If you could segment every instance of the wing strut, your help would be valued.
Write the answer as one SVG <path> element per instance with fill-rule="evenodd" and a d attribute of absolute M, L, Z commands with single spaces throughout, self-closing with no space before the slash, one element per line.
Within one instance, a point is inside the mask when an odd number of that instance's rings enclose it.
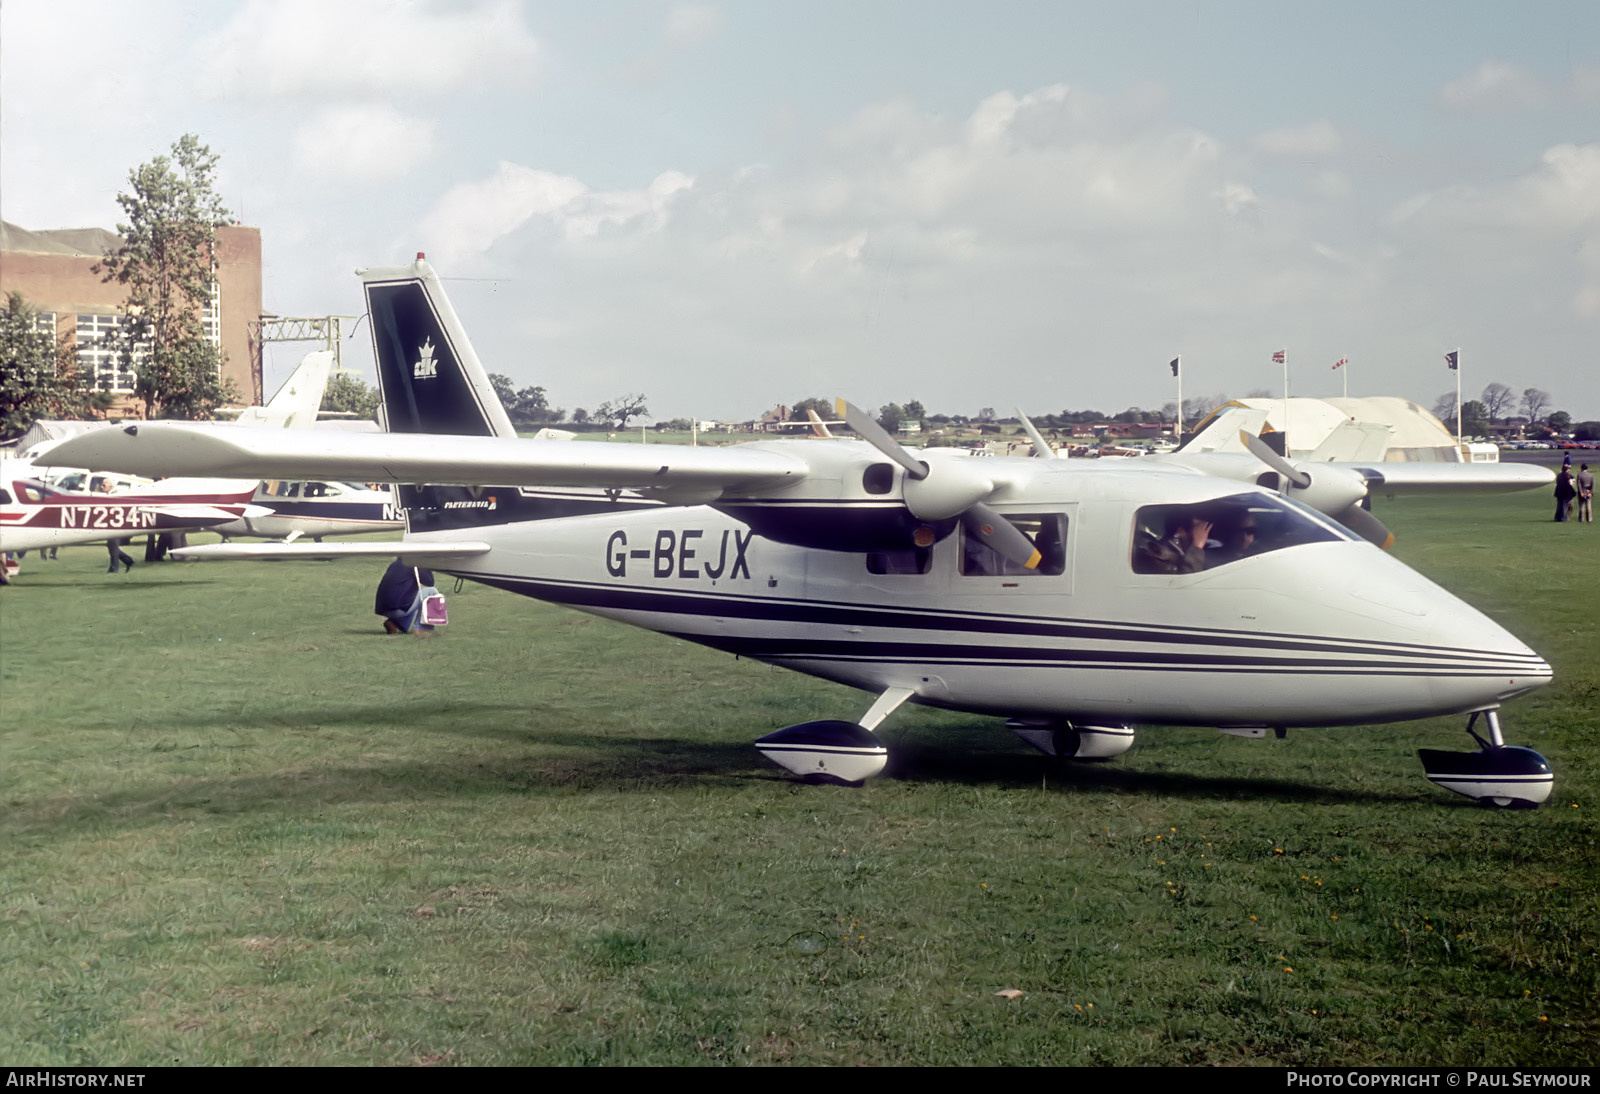
<path fill-rule="evenodd" d="M 857 723 L 869 731 L 873 729 L 915 693 L 914 689 L 902 687 L 890 687 L 880 695 L 866 714 Z"/>

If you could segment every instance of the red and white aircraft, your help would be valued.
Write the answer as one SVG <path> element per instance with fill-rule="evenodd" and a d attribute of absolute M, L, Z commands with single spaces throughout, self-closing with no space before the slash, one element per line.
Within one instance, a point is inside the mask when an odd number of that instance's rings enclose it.
<path fill-rule="evenodd" d="M 95 542 L 139 534 L 200 530 L 244 518 L 268 515 L 271 510 L 251 504 L 255 483 L 242 484 L 235 480 L 170 479 L 115 494 L 65 491 L 48 485 L 33 476 L 32 466 L 16 460 L 0 460 L 0 551 L 9 552 Z"/>

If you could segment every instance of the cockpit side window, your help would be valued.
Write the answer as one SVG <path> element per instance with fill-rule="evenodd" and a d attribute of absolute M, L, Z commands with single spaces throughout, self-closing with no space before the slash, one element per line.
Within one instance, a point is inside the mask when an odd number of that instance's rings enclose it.
<path fill-rule="evenodd" d="M 1214 569 L 1243 559 L 1309 543 L 1347 539 L 1296 502 L 1266 494 L 1241 494 L 1201 503 L 1147 506 L 1136 512 L 1131 563 L 1136 574 L 1182 574 Z"/>
<path fill-rule="evenodd" d="M 969 535 L 963 526 L 962 533 L 961 573 L 965 576 L 998 576 L 1059 575 L 1065 572 L 1067 520 L 1064 513 L 1046 514 L 1009 514 L 1004 517 L 1031 541 L 1042 556 L 1039 566 L 1031 570 L 1007 559 L 976 537 Z"/>

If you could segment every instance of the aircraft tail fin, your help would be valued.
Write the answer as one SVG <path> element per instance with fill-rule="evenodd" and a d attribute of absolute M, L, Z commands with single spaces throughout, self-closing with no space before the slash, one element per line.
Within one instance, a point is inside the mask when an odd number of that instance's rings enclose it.
<path fill-rule="evenodd" d="M 432 266 L 420 255 L 410 267 L 359 270 L 364 283 L 387 432 L 512 437 L 517 436 Z"/>
<path fill-rule="evenodd" d="M 334 360 L 334 352 L 325 350 L 309 353 L 264 407 L 246 407 L 237 418 L 238 424 L 268 427 L 308 428 L 315 425 Z"/>
<path fill-rule="evenodd" d="M 434 270 L 420 254 L 410 267 L 361 270 L 372 328 L 385 429 L 392 433 L 516 438 L 517 434 Z M 661 503 L 595 489 L 537 489 L 496 486 L 399 485 L 395 491 L 411 532 L 463 531 L 486 526 L 632 509 Z M 556 443 L 549 440 L 524 443 Z"/>

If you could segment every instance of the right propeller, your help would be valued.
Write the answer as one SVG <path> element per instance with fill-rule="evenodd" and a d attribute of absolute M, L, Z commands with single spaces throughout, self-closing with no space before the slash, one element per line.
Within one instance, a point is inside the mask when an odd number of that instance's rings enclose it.
<path fill-rule="evenodd" d="M 836 412 L 858 435 L 905 470 L 903 494 L 907 509 L 920 520 L 940 520 L 959 515 L 968 534 L 976 538 L 1008 560 L 1029 569 L 1038 568 L 1043 555 L 1025 535 L 985 502 L 995 490 L 996 483 L 971 463 L 940 460 L 933 465 L 918 459 L 895 439 L 871 416 L 842 398 L 836 400 Z"/>
<path fill-rule="evenodd" d="M 1368 496 L 1367 482 L 1359 473 L 1344 468 L 1316 467 L 1315 474 L 1286 460 L 1257 435 L 1241 429 L 1240 438 L 1251 453 L 1279 475 L 1283 481 L 1282 492 L 1332 517 L 1366 540 L 1386 550 L 1394 544 L 1394 535 L 1361 504 Z"/>

